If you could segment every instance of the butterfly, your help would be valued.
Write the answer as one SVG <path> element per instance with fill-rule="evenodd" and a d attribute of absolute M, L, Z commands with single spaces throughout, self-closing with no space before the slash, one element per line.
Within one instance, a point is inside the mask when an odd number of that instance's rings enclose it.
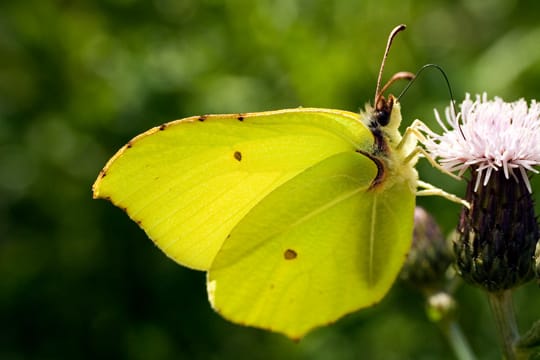
<path fill-rule="evenodd" d="M 379 74 L 375 103 L 360 114 L 338 110 L 315 108 L 301 108 L 241 114 L 195 116 L 163 124 L 133 138 L 108 161 L 93 185 L 93 198 L 104 198 L 121 208 L 136 222 L 165 254 L 183 266 L 207 272 L 207 292 L 212 307 L 225 318 L 239 324 L 271 330 L 297 340 L 314 328 L 331 323 L 351 312 L 374 305 L 384 297 L 397 277 L 412 241 L 414 208 L 419 179 L 414 167 L 417 160 L 415 137 L 403 138 L 398 129 L 401 122 L 400 103 L 392 96 L 385 98 L 379 90 Z M 400 24 L 390 35 L 380 74 L 393 37 L 405 27 Z M 413 77 L 411 73 L 398 73 L 388 82 Z"/>

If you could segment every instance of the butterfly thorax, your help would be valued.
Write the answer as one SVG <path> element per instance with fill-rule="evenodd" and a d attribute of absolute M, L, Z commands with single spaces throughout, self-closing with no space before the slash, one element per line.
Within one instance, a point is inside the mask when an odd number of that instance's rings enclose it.
<path fill-rule="evenodd" d="M 414 168 L 417 158 L 407 159 L 408 155 L 413 151 L 417 143 L 412 139 L 405 144 L 400 144 L 403 138 L 398 130 L 402 119 L 399 102 L 391 95 L 387 100 L 381 96 L 376 104 L 375 108 L 367 107 L 365 112 L 368 114 L 366 124 L 370 130 L 374 138 L 373 148 L 369 155 L 377 165 L 379 170 L 379 174 L 373 184 L 372 189 L 380 188 L 381 190 L 398 182 L 402 182 L 406 181 L 410 183 L 411 189 L 415 189 L 418 177 L 416 170 Z"/>

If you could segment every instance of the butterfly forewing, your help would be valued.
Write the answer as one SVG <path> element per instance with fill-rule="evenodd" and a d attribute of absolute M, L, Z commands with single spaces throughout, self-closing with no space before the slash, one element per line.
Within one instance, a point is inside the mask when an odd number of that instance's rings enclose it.
<path fill-rule="evenodd" d="M 107 164 L 94 185 L 94 197 L 106 198 L 125 210 L 129 215 L 167 255 L 181 264 L 206 271 L 234 226 L 259 202 L 272 191 L 307 168 L 339 152 L 369 149 L 373 141 L 372 135 L 359 119 L 359 114 L 323 109 L 292 109 L 272 112 L 237 115 L 215 115 L 183 119 L 154 128 L 130 141 Z"/>

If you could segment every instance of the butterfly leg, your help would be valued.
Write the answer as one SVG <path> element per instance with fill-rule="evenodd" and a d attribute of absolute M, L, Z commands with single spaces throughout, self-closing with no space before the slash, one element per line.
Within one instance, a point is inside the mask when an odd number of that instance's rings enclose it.
<path fill-rule="evenodd" d="M 399 149 L 411 141 L 411 137 L 418 142 L 423 143 L 426 141 L 425 133 L 432 135 L 436 135 L 421 120 L 415 120 L 406 130 L 400 143 L 398 144 L 397 149 Z M 464 206 L 470 209 L 470 204 L 466 201 L 455 195 L 449 193 L 428 183 L 418 180 L 418 187 L 422 190 L 417 190 L 416 195 L 419 196 L 439 196 Z M 411 152 L 404 158 L 405 162 L 413 161 L 420 156 L 424 158 L 435 168 L 454 179 L 461 180 L 461 178 L 444 168 L 423 148 L 419 146 L 415 146 Z"/>
<path fill-rule="evenodd" d="M 444 168 L 438 163 L 435 160 L 426 150 L 418 146 L 414 148 L 414 150 L 405 158 L 405 162 L 407 162 L 411 161 L 415 158 L 420 155 L 424 158 L 435 168 L 441 172 L 457 180 L 462 180 L 462 178 L 461 177 L 450 172 L 446 169 Z"/>
<path fill-rule="evenodd" d="M 412 137 L 419 142 L 423 144 L 427 140 L 423 133 L 435 134 L 420 120 L 415 120 L 406 130 L 401 141 L 400 142 L 397 147 L 398 150 L 410 141 L 411 136 Z M 409 153 L 405 159 L 405 163 L 411 161 L 420 155 L 424 158 L 435 168 L 445 174 L 457 180 L 461 180 L 461 177 L 457 176 L 441 166 L 425 149 L 419 146 L 415 146 L 415 148 Z"/>
<path fill-rule="evenodd" d="M 469 209 L 470 209 L 470 203 L 465 200 L 453 194 L 447 192 L 428 183 L 419 180 L 417 184 L 419 188 L 424 190 L 417 190 L 416 195 L 419 196 L 439 196 L 444 198 L 455 203 L 462 205 Z"/>

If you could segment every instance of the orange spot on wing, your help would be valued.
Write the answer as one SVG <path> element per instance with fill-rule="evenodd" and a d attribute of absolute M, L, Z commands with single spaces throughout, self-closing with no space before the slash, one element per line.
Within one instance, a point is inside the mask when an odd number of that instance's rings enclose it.
<path fill-rule="evenodd" d="M 286 249 L 284 253 L 284 259 L 287 260 L 291 260 L 296 259 L 298 255 L 296 251 L 291 249 Z"/>

